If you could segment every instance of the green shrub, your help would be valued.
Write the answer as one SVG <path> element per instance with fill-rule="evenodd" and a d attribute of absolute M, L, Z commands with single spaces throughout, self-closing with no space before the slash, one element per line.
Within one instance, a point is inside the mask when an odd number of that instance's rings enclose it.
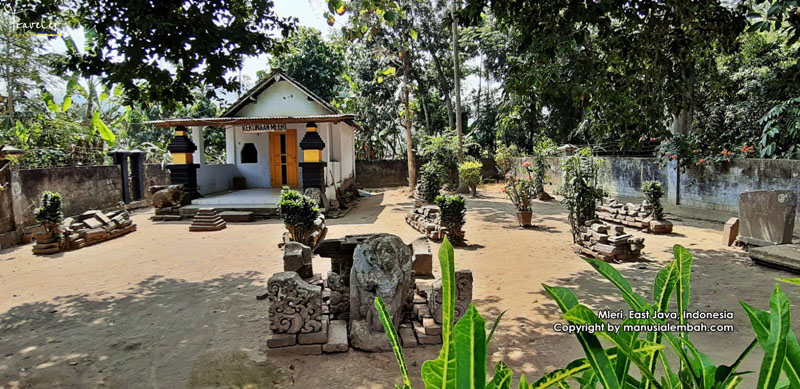
<path fill-rule="evenodd" d="M 663 220 L 664 217 L 663 212 L 663 207 L 661 203 L 661 200 L 664 195 L 663 187 L 659 181 L 645 181 L 643 184 L 641 189 L 647 201 L 653 208 L 653 218 L 656 220 Z"/>
<path fill-rule="evenodd" d="M 420 177 L 418 191 L 423 200 L 430 203 L 434 202 L 437 196 L 439 196 L 441 188 L 441 181 L 442 169 L 440 165 L 434 161 L 430 161 L 424 165 L 420 170 Z"/>
<path fill-rule="evenodd" d="M 519 382 L 519 388 L 572 388 L 573 381 L 581 388 L 597 388 L 599 383 L 605 389 L 640 388 L 735 388 L 741 383 L 743 372 L 738 371 L 740 363 L 759 344 L 765 353 L 759 370 L 758 385 L 753 387 L 772 389 L 779 386 L 783 388 L 800 387 L 800 344 L 790 326 L 790 301 L 778 285 L 769 300 L 770 311 L 763 311 L 740 302 L 754 327 L 755 338 L 730 365 L 716 365 L 690 341 L 689 332 L 647 331 L 640 332 L 604 330 L 606 324 L 588 307 L 579 303 L 576 295 L 568 288 L 543 285 L 546 291 L 556 302 L 566 322 L 573 325 L 592 325 L 600 328 L 596 331 L 575 333 L 587 357 L 571 362 L 564 368 L 549 372 L 530 385 L 524 375 Z M 502 314 L 496 320 L 487 334 L 484 320 L 472 304 L 458 323 L 453 325 L 455 287 L 454 282 L 454 251 L 446 238 L 439 251 L 442 280 L 442 345 L 438 359 L 423 362 L 421 375 L 426 388 L 509 388 L 514 373 L 502 362 L 496 363 L 494 378 L 488 379 L 486 351 Z M 653 301 L 649 300 L 636 293 L 625 278 L 611 265 L 603 261 L 587 259 L 588 263 L 602 276 L 619 289 L 622 298 L 633 311 L 650 313 L 647 319 L 626 319 L 621 325 L 661 326 L 667 324 L 666 320 L 655 318 L 655 312 L 669 312 L 674 306 L 678 328 L 688 325 L 683 312 L 689 312 L 691 268 L 693 264 L 692 255 L 684 248 L 677 245 L 673 248 L 674 260 L 657 273 L 653 286 Z M 412 388 L 399 339 L 381 299 L 376 297 L 375 304 L 400 367 L 404 383 L 400 388 Z M 675 354 L 680 364 L 676 371 L 670 365 L 667 350 Z M 800 278 L 777 280 L 800 285 Z M 639 371 L 636 377 L 630 374 L 631 367 Z M 601 339 L 612 345 L 604 349 Z M 665 339 L 669 350 L 663 343 Z"/>
<path fill-rule="evenodd" d="M 588 221 L 596 218 L 595 208 L 597 201 L 601 200 L 605 193 L 597 184 L 597 176 L 601 162 L 593 157 L 590 149 L 584 148 L 567 159 L 562 163 L 563 183 L 558 192 L 564 197 L 562 204 L 566 206 L 569 212 L 568 219 L 570 224 L 574 242 L 578 241 L 581 226 Z"/>
<path fill-rule="evenodd" d="M 283 221 L 293 240 L 304 244 L 308 244 L 309 237 L 315 230 L 315 221 L 320 215 L 317 205 L 312 199 L 294 190 L 284 187 L 281 192 L 278 204 L 279 214 Z"/>
<path fill-rule="evenodd" d="M 482 178 L 481 174 L 482 164 L 479 162 L 465 162 L 459 166 L 459 172 L 460 178 L 464 185 L 468 186 L 473 196 L 477 196 L 477 187 L 481 182 Z"/>
<path fill-rule="evenodd" d="M 440 224 L 447 229 L 447 234 L 450 239 L 456 242 L 462 241 L 464 236 L 462 228 L 466 220 L 466 201 L 464 197 L 460 195 L 444 196 L 441 195 L 436 197 L 435 202 L 440 209 Z"/>
<path fill-rule="evenodd" d="M 541 198 L 545 193 L 544 184 L 547 180 L 547 171 L 550 167 L 549 157 L 555 154 L 556 148 L 555 144 L 550 138 L 544 138 L 544 140 L 538 142 L 534 148 L 533 155 L 533 169 L 534 173 L 533 177 L 534 181 L 534 188 L 537 196 Z"/>
<path fill-rule="evenodd" d="M 499 144 L 495 153 L 495 157 L 496 167 L 500 175 L 504 177 L 511 172 L 515 165 L 515 159 L 521 157 L 521 154 L 516 145 L 507 146 L 504 144 Z"/>
<path fill-rule="evenodd" d="M 47 191 L 42 194 L 40 201 L 40 206 L 34 210 L 34 216 L 37 221 L 44 224 L 49 227 L 52 226 L 58 226 L 63 219 L 62 206 L 62 198 L 59 193 Z"/>

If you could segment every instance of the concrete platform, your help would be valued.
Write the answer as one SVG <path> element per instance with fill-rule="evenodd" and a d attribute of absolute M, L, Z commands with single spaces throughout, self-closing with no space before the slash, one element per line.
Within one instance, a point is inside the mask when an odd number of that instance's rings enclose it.
<path fill-rule="evenodd" d="M 800 273 L 800 244 L 786 244 L 784 245 L 776 245 L 772 246 L 751 248 L 749 252 L 750 257 L 756 262 L 763 265 L 779 268 Z"/>
<path fill-rule="evenodd" d="M 220 192 L 209 194 L 197 199 L 192 200 L 191 204 L 207 206 L 219 209 L 223 206 L 242 205 L 276 206 L 280 198 L 280 188 L 251 188 L 249 189 Z"/>

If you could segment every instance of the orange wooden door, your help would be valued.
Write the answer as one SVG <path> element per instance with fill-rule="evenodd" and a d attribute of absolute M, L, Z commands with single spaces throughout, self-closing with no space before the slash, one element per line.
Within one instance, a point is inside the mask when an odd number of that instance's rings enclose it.
<path fill-rule="evenodd" d="M 285 185 L 292 187 L 299 187 L 298 170 L 298 158 L 297 135 L 296 130 L 292 129 L 285 132 L 269 132 L 270 152 L 270 166 L 271 186 L 275 188 L 279 188 Z"/>

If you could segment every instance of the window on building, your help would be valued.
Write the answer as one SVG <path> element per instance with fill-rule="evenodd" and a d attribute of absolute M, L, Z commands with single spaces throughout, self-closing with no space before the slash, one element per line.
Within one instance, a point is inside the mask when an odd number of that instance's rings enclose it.
<path fill-rule="evenodd" d="M 241 163 L 258 163 L 258 153 L 256 148 L 253 143 L 245 143 L 241 151 Z"/>

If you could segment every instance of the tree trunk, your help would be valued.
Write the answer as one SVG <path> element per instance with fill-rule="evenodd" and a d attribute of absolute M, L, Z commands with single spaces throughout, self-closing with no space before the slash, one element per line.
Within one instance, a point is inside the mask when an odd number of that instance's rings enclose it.
<path fill-rule="evenodd" d="M 15 98 L 14 93 L 14 78 L 11 74 L 11 70 L 10 66 L 7 61 L 5 64 L 5 79 L 7 91 L 7 97 L 6 106 L 10 121 L 12 125 L 14 124 L 15 114 L 14 102 Z M 11 45 L 12 47 L 11 37 L 6 37 L 6 61 L 10 60 L 12 58 L 11 53 Z"/>
<path fill-rule="evenodd" d="M 458 43 L 458 24 L 456 10 L 456 0 L 452 1 L 452 30 L 454 66 L 455 114 L 456 126 L 458 137 L 458 162 L 459 166 L 464 163 L 463 142 L 463 127 L 461 103 L 460 71 Z M 469 190 L 462 181 L 459 173 L 458 178 L 458 193 L 465 193 Z"/>
<path fill-rule="evenodd" d="M 692 130 L 693 114 L 693 110 L 690 108 L 682 108 L 677 115 L 675 114 L 672 115 L 673 119 L 672 126 L 671 124 L 670 132 L 675 135 L 679 134 L 684 135 L 688 135 Z"/>
<path fill-rule="evenodd" d="M 455 129 L 455 113 L 449 90 L 450 89 L 445 76 L 442 65 L 440 60 L 434 51 L 429 51 L 434 62 L 434 66 L 436 70 L 439 79 L 446 103 L 448 114 L 449 125 L 451 130 Z"/>
<path fill-rule="evenodd" d="M 409 51 L 406 47 L 403 52 L 404 92 L 405 120 L 406 139 L 409 177 L 409 186 L 412 190 L 415 188 L 416 178 L 414 155 L 411 130 L 411 121 L 409 105 L 410 92 L 409 89 L 409 61 L 408 59 Z"/>

